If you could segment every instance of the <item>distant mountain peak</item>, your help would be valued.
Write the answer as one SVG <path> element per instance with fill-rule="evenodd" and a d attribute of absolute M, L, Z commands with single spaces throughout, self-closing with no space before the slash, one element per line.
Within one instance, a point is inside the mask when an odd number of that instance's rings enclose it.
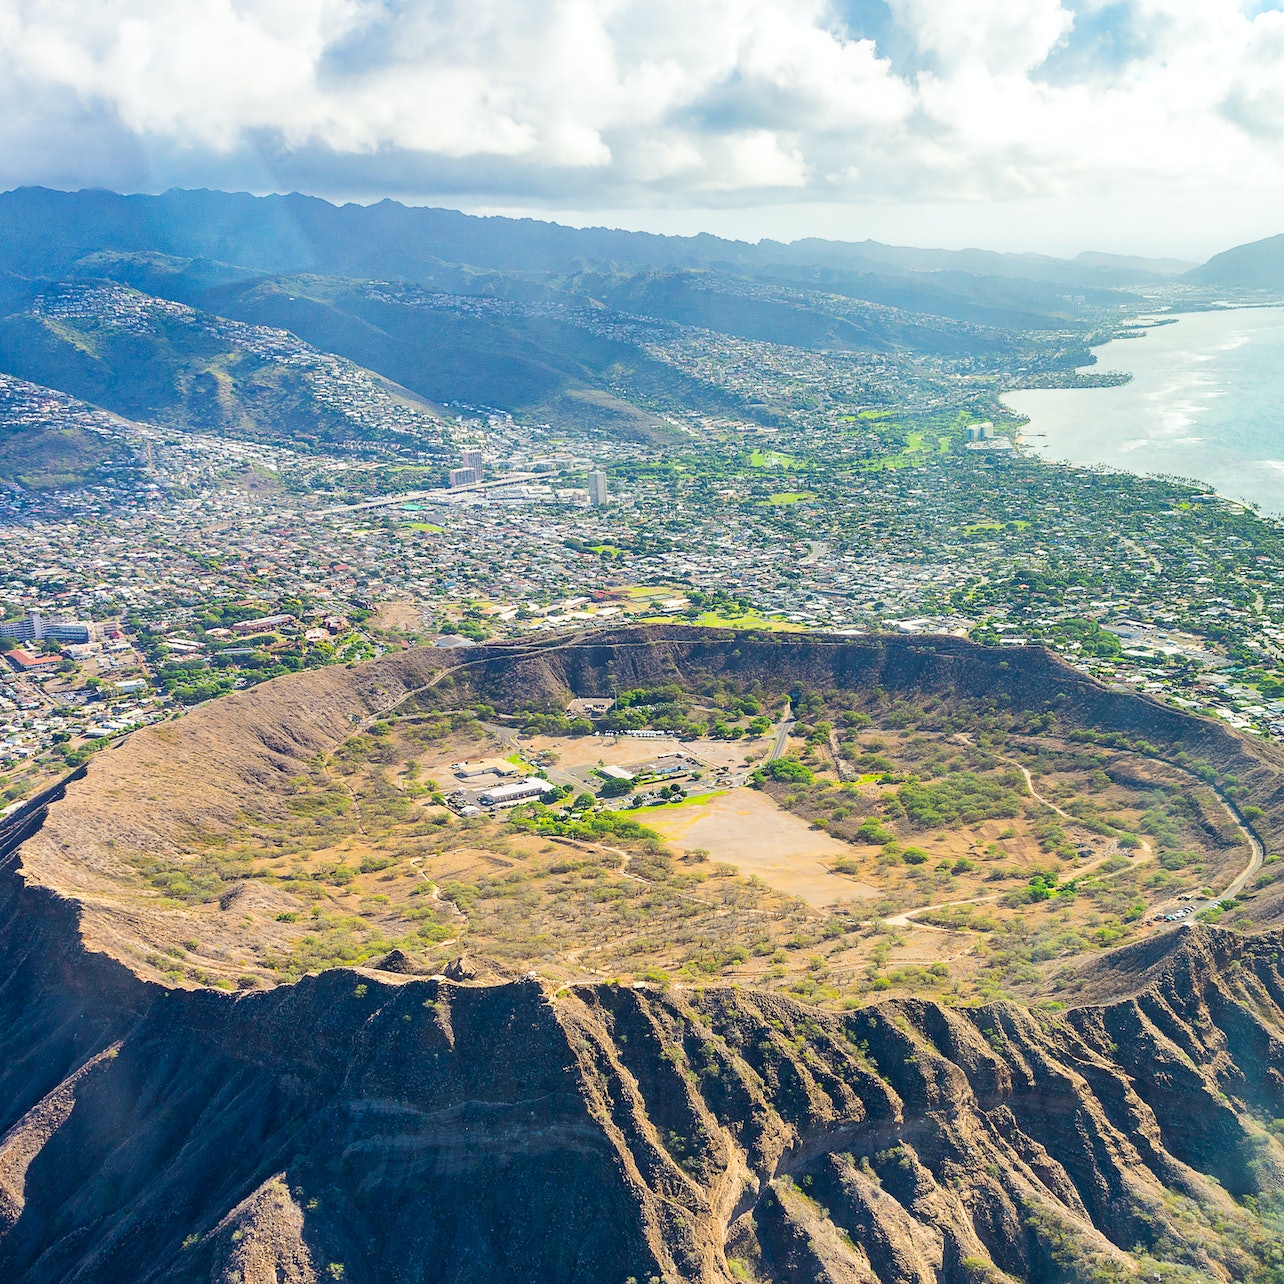
<path fill-rule="evenodd" d="M 1284 233 L 1273 236 L 1232 248 L 1214 256 L 1208 262 L 1186 274 L 1185 280 L 1194 284 L 1230 288 L 1284 292 Z"/>

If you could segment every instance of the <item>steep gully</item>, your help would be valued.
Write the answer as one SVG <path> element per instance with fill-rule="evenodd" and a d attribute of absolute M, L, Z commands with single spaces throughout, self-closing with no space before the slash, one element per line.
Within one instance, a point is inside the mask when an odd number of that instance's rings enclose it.
<path fill-rule="evenodd" d="M 1284 1184 L 1284 1151 L 1266 1124 L 1284 1116 L 1284 938 L 1189 927 L 1101 957 L 1083 969 L 1075 1007 L 1053 1014 L 1004 1003 L 962 1010 L 926 1001 L 887 1001 L 846 1014 L 824 1013 L 757 990 L 458 985 L 367 970 L 336 970 L 271 990 L 241 993 L 169 990 L 83 943 L 83 906 L 30 878 L 20 859 L 60 804 L 56 791 L 0 826 L 0 1278 L 19 1284 L 134 1282 L 479 1284 L 483 1282 L 730 1281 L 750 1269 L 771 1280 L 951 1284 L 1009 1276 L 1042 1284 L 1133 1278 L 1146 1253 L 1214 1280 L 1264 1279 L 1271 1238 L 1245 1197 L 1266 1201 Z M 738 636 L 732 646 L 676 629 L 628 651 L 591 644 L 527 657 L 518 673 L 491 652 L 468 671 L 525 690 L 585 688 L 610 658 L 624 681 L 749 662 L 791 680 L 919 683 L 1011 695 L 1028 707 L 1077 682 L 1036 655 L 1019 671 L 949 640 L 845 642 L 826 647 Z M 1215 729 L 1080 683 L 1085 712 L 1098 726 L 1169 730 L 1204 759 L 1234 766 L 1271 817 L 1278 763 Z M 415 663 L 397 659 L 354 672 L 368 711 L 392 707 L 378 692 L 422 686 Z M 275 718 L 268 693 L 222 706 Z M 326 727 L 362 721 L 337 695 Z M 202 723 L 192 714 L 184 743 L 193 754 Z M 344 675 L 326 674 L 306 689 L 328 692 Z"/>
<path fill-rule="evenodd" d="M 266 993 L 175 992 L 143 982 L 77 943 L 74 907 L 23 881 L 14 869 L 14 838 L 34 821 L 9 829 L 0 876 L 0 1128 L 0 1276 L 17 1284 L 58 1281 L 317 1280 L 396 1281 L 731 1280 L 730 1255 L 753 1262 L 774 1280 L 965 1281 L 986 1262 L 1021 1279 L 1069 1281 L 1088 1263 L 1125 1269 L 1138 1244 L 1181 1256 L 1217 1278 L 1248 1278 L 1252 1255 L 1206 1228 L 1247 1218 L 1229 1196 L 1269 1190 L 1284 1172 L 1277 1144 L 1253 1120 L 1284 1115 L 1284 984 L 1278 936 L 1245 939 L 1197 929 L 1115 959 L 1108 982 L 1128 992 L 1051 1020 L 1007 1004 L 958 1012 L 927 1002 L 891 1002 L 838 1017 L 749 990 L 662 992 L 601 986 L 550 993 L 531 983 L 479 988 L 339 970 Z M 1192 1212 L 1173 1217 L 1174 1192 Z"/>

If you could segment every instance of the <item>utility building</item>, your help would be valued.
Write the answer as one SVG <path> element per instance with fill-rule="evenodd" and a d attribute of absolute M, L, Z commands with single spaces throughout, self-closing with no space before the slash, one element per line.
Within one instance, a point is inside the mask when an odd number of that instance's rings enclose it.
<path fill-rule="evenodd" d="M 519 769 L 515 764 L 499 758 L 486 758 L 488 759 L 470 760 L 451 764 L 452 771 L 460 778 L 466 778 L 490 774 L 505 777 L 519 774 Z"/>
<path fill-rule="evenodd" d="M 490 788 L 479 795 L 478 801 L 485 806 L 504 806 L 540 797 L 544 793 L 555 788 L 549 781 L 538 777 L 532 777 L 525 780 Z"/>

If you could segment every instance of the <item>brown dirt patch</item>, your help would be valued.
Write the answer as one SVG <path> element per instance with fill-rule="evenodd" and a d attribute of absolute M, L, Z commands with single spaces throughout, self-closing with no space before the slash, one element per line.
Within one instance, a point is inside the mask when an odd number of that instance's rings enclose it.
<path fill-rule="evenodd" d="M 873 899 L 880 894 L 875 888 L 833 871 L 831 867 L 835 859 L 849 855 L 851 849 L 777 806 L 768 795 L 753 789 L 736 789 L 707 801 L 670 810 L 658 809 L 644 816 L 645 823 L 665 836 L 676 848 L 706 848 L 712 860 L 736 865 L 744 876 L 755 875 L 776 889 L 802 899 L 819 908 L 845 901 Z"/>
<path fill-rule="evenodd" d="M 380 605 L 371 622 L 375 627 L 388 631 L 418 634 L 425 631 L 425 623 L 423 612 L 415 603 L 408 601 L 392 601 Z"/>

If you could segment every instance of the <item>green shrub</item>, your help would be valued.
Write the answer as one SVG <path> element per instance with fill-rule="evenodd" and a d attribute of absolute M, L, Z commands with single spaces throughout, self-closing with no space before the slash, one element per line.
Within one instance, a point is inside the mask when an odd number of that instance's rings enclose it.
<path fill-rule="evenodd" d="M 874 817 L 868 817 L 857 829 L 855 836 L 860 841 L 875 845 L 881 845 L 894 840 L 895 836 Z"/>
<path fill-rule="evenodd" d="M 765 765 L 754 773 L 755 780 L 768 779 L 779 782 L 810 784 L 814 779 L 813 773 L 806 765 L 794 758 L 781 758 Z"/>

